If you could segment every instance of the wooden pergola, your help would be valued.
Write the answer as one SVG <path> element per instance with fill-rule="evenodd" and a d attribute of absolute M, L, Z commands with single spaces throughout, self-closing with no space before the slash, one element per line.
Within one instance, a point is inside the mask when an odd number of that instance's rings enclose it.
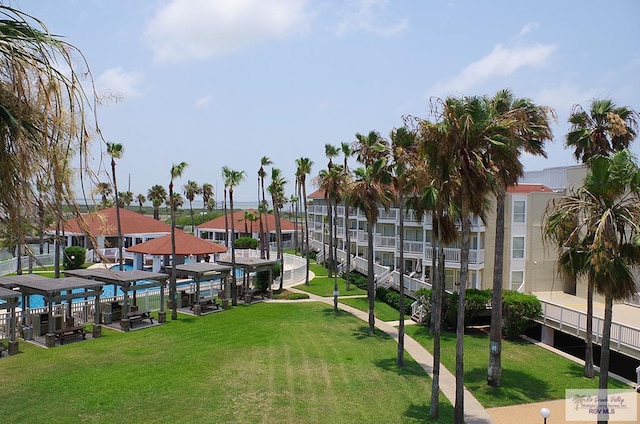
<path fill-rule="evenodd" d="M 18 292 L 0 286 L 0 300 L 5 301 L 0 303 L 0 308 L 10 310 L 9 336 L 8 349 L 8 354 L 13 355 L 18 353 L 18 342 L 16 336 L 16 309 L 20 296 Z"/>
<path fill-rule="evenodd" d="M 268 295 L 270 299 L 272 296 L 273 272 L 273 266 L 279 261 L 259 258 L 245 257 L 239 257 L 235 259 L 235 266 L 241 268 L 246 275 L 252 272 L 256 272 L 268 271 L 269 273 L 268 281 L 269 285 Z M 224 259 L 226 260 L 218 260 L 217 263 L 229 266 L 233 266 L 232 261 Z"/>
<path fill-rule="evenodd" d="M 24 274 L 20 275 L 0 277 L 0 284 L 8 289 L 19 288 L 22 297 L 23 313 L 23 325 L 32 324 L 26 320 L 31 319 L 29 315 L 31 295 L 43 295 L 47 309 L 47 326 L 45 338 L 45 346 L 50 347 L 55 346 L 54 323 L 52 312 L 54 304 L 67 303 L 69 312 L 64 318 L 65 322 L 71 318 L 71 304 L 74 299 L 94 297 L 95 305 L 95 312 L 93 331 L 93 337 L 101 337 L 101 330 L 99 316 L 100 295 L 104 284 L 98 281 L 88 281 L 84 279 L 75 277 L 57 278 L 50 278 L 34 274 Z M 73 292 L 78 289 L 83 289 L 83 291 Z"/>
<path fill-rule="evenodd" d="M 200 299 L 200 284 L 203 279 L 207 279 L 220 278 L 224 285 L 225 289 L 225 295 L 222 299 L 222 304 L 225 309 L 228 307 L 228 299 L 226 290 L 228 286 L 228 277 L 231 271 L 231 267 L 217 263 L 201 262 L 196 263 L 176 265 L 176 275 L 180 278 L 192 278 L 196 285 L 195 299 Z M 196 303 L 194 306 L 194 315 L 201 315 L 201 310 L 200 305 Z"/>
<path fill-rule="evenodd" d="M 150 272 L 141 270 L 125 271 L 114 270 L 105 268 L 88 268 L 86 269 L 64 270 L 65 275 L 98 281 L 107 284 L 112 284 L 121 288 L 124 295 L 122 306 L 122 317 L 120 324 L 123 331 L 128 331 L 131 329 L 129 320 L 127 315 L 130 310 L 130 300 L 129 292 L 146 289 L 160 287 L 160 311 L 158 317 L 158 322 L 166 322 L 166 314 L 164 310 L 164 291 L 168 275 L 163 273 Z"/>

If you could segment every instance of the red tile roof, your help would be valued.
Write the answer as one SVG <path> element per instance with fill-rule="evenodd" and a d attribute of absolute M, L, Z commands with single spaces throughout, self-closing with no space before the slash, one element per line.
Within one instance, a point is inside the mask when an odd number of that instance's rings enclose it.
<path fill-rule="evenodd" d="M 508 193 L 517 194 L 529 194 L 535 192 L 553 192 L 552 189 L 541 184 L 517 184 L 508 187 L 507 190 Z"/>
<path fill-rule="evenodd" d="M 225 217 L 223 215 L 196 226 L 196 228 L 203 229 L 216 229 L 224 231 L 225 227 Z M 245 224 L 244 214 L 245 210 L 234 211 L 234 228 L 236 232 L 244 232 L 244 222 Z M 280 219 L 282 231 L 293 231 L 295 227 L 295 224 L 281 217 Z M 268 223 L 269 231 L 273 233 L 275 232 L 275 218 L 273 214 L 269 214 L 267 220 L 267 224 L 262 224 L 266 226 Z M 247 220 L 247 228 L 249 232 L 259 232 L 259 221 L 253 222 Z M 252 212 L 256 217 L 260 216 L 257 210 L 249 209 L 245 211 Z M 226 214 L 231 218 L 230 211 Z M 232 226 L 229 220 L 229 228 Z"/>
<path fill-rule="evenodd" d="M 179 229 L 175 229 L 175 237 L 176 255 L 188 256 L 191 255 L 201 255 L 217 253 L 223 253 L 227 251 L 226 247 L 208 240 L 203 239 L 186 233 Z M 124 249 L 128 252 L 154 255 L 172 255 L 171 236 L 170 234 Z"/>
<path fill-rule="evenodd" d="M 130 234 L 169 233 L 171 230 L 171 226 L 150 216 L 141 214 L 120 207 L 121 231 L 123 235 Z M 82 214 L 84 219 L 89 228 L 89 233 L 96 235 L 111 236 L 117 236 L 116 206 L 90 213 Z M 82 233 L 83 231 L 78 223 L 77 217 L 66 222 L 65 227 L 65 232 L 72 233 Z"/>

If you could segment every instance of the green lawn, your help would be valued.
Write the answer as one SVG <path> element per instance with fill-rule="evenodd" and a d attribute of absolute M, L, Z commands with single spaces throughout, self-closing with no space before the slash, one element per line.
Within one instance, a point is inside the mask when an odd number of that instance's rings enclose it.
<path fill-rule="evenodd" d="M 332 297 L 335 285 L 334 277 L 327 277 L 327 269 L 316 263 L 310 263 L 310 271 L 314 273 L 315 277 L 310 281 L 308 286 L 303 283 L 295 286 L 295 288 L 323 297 Z M 359 289 L 358 287 L 353 284 L 350 285 L 350 290 L 346 291 L 346 281 L 342 278 L 338 278 L 338 288 L 341 297 L 342 296 L 367 295 L 366 290 Z"/>
<path fill-rule="evenodd" d="M 387 304 L 377 299 L 375 299 L 374 313 L 377 318 L 383 321 L 399 321 L 399 311 Z M 362 311 L 368 312 L 369 308 L 369 303 L 368 298 L 356 297 L 358 298 L 346 298 L 340 297 L 339 302 L 353 307 Z M 405 320 L 410 320 L 410 316 L 405 315 Z"/>
<path fill-rule="evenodd" d="M 102 338 L 45 349 L 21 342 L 21 354 L 0 360 L 0 386 L 2 390 L 0 417 L 11 417 L 12 422 L 88 423 L 151 422 L 201 423 L 206 422 L 277 423 L 290 422 L 323 423 L 386 422 L 420 423 L 428 416 L 430 381 L 423 370 L 409 357 L 405 368 L 396 368 L 396 343 L 383 333 L 368 337 L 366 323 L 344 312 L 334 314 L 331 307 L 318 303 L 269 304 L 260 303 L 200 317 L 180 315 L 178 321 L 170 321 L 165 325 L 124 333 L 105 330 Z M 452 422 L 452 407 L 442 395 L 442 422 Z"/>
<path fill-rule="evenodd" d="M 489 345 L 489 339 L 486 334 L 477 332 L 465 335 L 464 355 L 465 385 L 486 408 L 538 402 L 565 398 L 565 389 L 598 389 L 598 378 L 591 380 L 583 377 L 583 366 L 525 341 L 502 341 L 502 368 L 501 387 L 495 388 L 486 385 L 486 379 Z M 456 337 L 454 333 L 443 332 L 441 337 L 442 345 L 442 354 L 441 363 L 449 370 L 455 370 L 455 351 Z M 406 332 L 432 353 L 433 341 L 426 326 L 406 326 Z M 609 378 L 610 388 L 630 388 L 619 381 Z"/>

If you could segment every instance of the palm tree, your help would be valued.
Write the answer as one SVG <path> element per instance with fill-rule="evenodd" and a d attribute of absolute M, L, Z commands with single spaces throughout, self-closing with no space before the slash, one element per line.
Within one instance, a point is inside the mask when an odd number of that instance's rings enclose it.
<path fill-rule="evenodd" d="M 259 182 L 262 196 L 262 204 L 265 204 L 264 211 L 264 219 L 265 231 L 266 235 L 261 234 L 261 245 L 264 250 L 263 254 L 268 260 L 270 256 L 270 232 L 268 222 L 268 215 L 269 209 L 268 204 L 265 197 L 265 192 L 264 179 L 266 176 L 265 166 L 269 166 L 274 163 L 266 156 L 262 156 L 260 166 L 258 173 Z"/>
<path fill-rule="evenodd" d="M 123 271 L 123 244 L 120 217 L 120 211 L 119 213 L 120 206 L 118 198 L 119 195 L 117 187 L 116 170 L 116 159 L 120 159 L 124 153 L 124 148 L 122 144 L 118 143 L 113 143 L 107 142 L 107 152 L 111 157 L 111 161 L 112 177 L 115 196 L 116 219 L 117 225 L 119 264 L 119 270 Z"/>
<path fill-rule="evenodd" d="M 195 227 L 194 216 L 193 212 L 192 203 L 196 195 L 202 194 L 202 188 L 194 181 L 188 180 L 184 187 L 184 192 L 185 196 L 189 201 L 190 214 L 191 218 L 192 232 L 196 233 L 195 232 Z"/>
<path fill-rule="evenodd" d="M 235 238 L 235 229 L 233 215 L 234 217 L 234 210 L 233 197 L 234 187 L 239 185 L 244 179 L 246 174 L 245 171 L 237 171 L 229 169 L 226 166 L 222 169 L 225 169 L 228 177 L 225 181 L 225 187 L 229 186 L 229 196 L 231 220 L 231 233 L 234 240 Z M 232 305 L 237 306 L 236 267 L 236 262 L 235 249 L 233 241 L 230 243 L 232 263 Z"/>
<path fill-rule="evenodd" d="M 232 172 L 232 170 L 226 166 L 223 166 L 222 171 L 222 175 L 224 179 L 224 192 L 223 197 L 224 199 L 223 208 L 225 219 L 225 245 L 229 250 L 229 229 L 227 209 L 227 187 L 228 187 Z"/>
<path fill-rule="evenodd" d="M 350 279 L 351 257 L 350 223 L 349 212 L 350 205 L 349 198 L 349 193 L 345 190 L 342 197 L 344 208 L 344 225 L 345 237 L 346 269 L 345 273 L 346 291 L 350 291 Z M 353 150 L 350 143 L 342 142 L 340 148 L 344 156 L 343 171 L 347 179 L 350 179 L 350 173 L 348 165 L 348 160 L 353 154 Z"/>
<path fill-rule="evenodd" d="M 397 366 L 404 366 L 404 337 L 405 293 L 404 276 L 405 272 L 404 267 L 404 218 L 406 197 L 416 191 L 417 186 L 413 170 L 417 165 L 418 160 L 417 153 L 416 134 L 405 127 L 392 130 L 390 135 L 391 143 L 391 149 L 393 160 L 393 184 L 395 191 L 400 214 L 399 221 L 399 243 L 397 248 L 399 249 L 399 262 L 397 268 L 399 275 L 399 316 L 397 362 Z"/>
<path fill-rule="evenodd" d="M 566 137 L 566 146 L 574 149 L 574 158 L 586 164 L 592 156 L 600 155 L 607 156 L 621 149 L 627 148 L 635 137 L 638 129 L 638 113 L 626 106 L 618 107 L 610 100 L 597 99 L 592 101 L 588 114 L 579 104 L 574 106 L 568 121 L 571 125 L 570 130 Z M 588 378 L 594 378 L 595 374 L 593 359 L 593 304 L 594 282 L 588 273 L 587 278 L 587 321 L 585 339 L 585 355 L 584 376 Z M 563 269 L 566 276 L 577 276 L 578 270 L 572 270 L 569 261 Z"/>
<path fill-rule="evenodd" d="M 170 296 L 172 307 L 172 320 L 177 320 L 177 298 L 176 275 L 176 267 L 177 263 L 176 258 L 175 233 L 175 214 L 177 206 L 176 197 L 173 190 L 174 184 L 174 180 L 180 177 L 187 166 L 188 166 L 186 162 L 181 162 L 178 164 L 173 163 L 170 172 L 169 195 L 170 203 L 171 225 L 171 243 L 172 261 L 170 283 Z"/>
<path fill-rule="evenodd" d="M 118 201 L 119 207 L 127 209 L 131 204 L 133 201 L 133 194 L 130 190 L 125 192 L 119 192 L 118 195 L 119 200 Z"/>
<path fill-rule="evenodd" d="M 451 97 L 440 103 L 440 117 L 444 143 L 440 147 L 441 153 L 452 162 L 454 173 L 459 179 L 460 214 L 461 226 L 460 274 L 456 334 L 457 338 L 456 349 L 456 397 L 454 411 L 455 423 L 464 423 L 464 308 L 469 269 L 470 231 L 471 227 L 470 214 L 482 215 L 489 189 L 489 176 L 487 160 L 488 143 L 495 135 L 496 128 L 492 123 L 488 99 L 476 96 L 459 98 Z"/>
<path fill-rule="evenodd" d="M 419 213 L 426 211 L 431 211 L 432 223 L 432 263 L 430 277 L 430 282 L 432 287 L 431 304 L 431 331 L 433 339 L 433 370 L 430 413 L 430 419 L 439 419 L 439 398 L 440 388 L 439 384 L 441 349 L 441 322 L 443 298 L 445 286 L 445 261 L 444 246 L 453 242 L 459 238 L 454 219 L 459 216 L 459 211 L 453 200 L 454 192 L 459 191 L 459 181 L 453 170 L 451 158 L 439 147 L 446 142 L 446 125 L 442 121 L 434 123 L 427 121 L 421 121 L 419 127 L 420 145 L 420 151 L 425 160 L 427 174 L 423 180 L 429 182 L 423 189 L 421 195 L 414 203 L 413 208 Z"/>
<path fill-rule="evenodd" d="M 605 306 L 600 367 L 599 389 L 607 389 L 610 353 L 610 338 L 613 302 L 625 299 L 636 292 L 632 269 L 640 264 L 640 246 L 637 241 L 640 236 L 640 170 L 629 150 L 625 149 L 608 156 L 596 155 L 589 159 L 590 169 L 582 188 L 572 189 L 570 193 L 549 205 L 544 218 L 544 234 L 558 246 L 569 248 L 560 250 L 559 263 L 565 263 L 573 259 L 573 269 L 590 277 L 594 282 L 594 290 L 605 297 Z"/>
<path fill-rule="evenodd" d="M 522 152 L 545 157 L 544 142 L 553 140 L 548 115 L 553 115 L 553 111 L 546 107 L 535 105 L 530 99 L 515 99 L 510 90 L 500 90 L 489 102 L 497 130 L 489 145 L 490 157 L 494 172 L 494 193 L 496 197 L 496 227 L 490 337 L 490 344 L 487 377 L 487 384 L 496 387 L 500 385 L 501 370 L 502 330 L 503 324 L 502 309 L 505 213 L 505 201 L 507 187 L 515 184 L 523 174 L 523 166 L 520 160 Z"/>
<path fill-rule="evenodd" d="M 139 206 L 139 213 L 142 214 L 143 214 L 143 206 L 147 198 L 144 194 L 138 194 L 136 198 L 138 202 Z"/>
<path fill-rule="evenodd" d="M 318 186 L 324 191 L 328 206 L 328 213 L 333 213 L 333 231 L 335 235 L 337 222 L 337 210 L 336 206 L 341 199 L 343 188 L 345 184 L 345 175 L 340 165 L 334 165 L 330 168 L 321 170 L 318 179 Z M 334 274 L 334 312 L 338 312 L 338 296 L 337 271 Z"/>
<path fill-rule="evenodd" d="M 101 196 L 101 207 L 106 208 L 109 204 L 108 196 L 112 195 L 113 189 L 110 183 L 106 182 L 100 182 L 96 184 L 94 192 Z"/>
<path fill-rule="evenodd" d="M 284 187 L 286 184 L 286 180 L 282 177 L 280 168 L 272 168 L 271 178 L 271 182 L 267 189 L 267 191 L 271 194 L 274 210 L 276 236 L 277 258 L 280 262 L 281 268 L 281 276 L 280 280 L 279 291 L 282 291 L 284 275 L 284 265 L 282 247 L 281 212 L 286 198 L 284 192 Z"/>
<path fill-rule="evenodd" d="M 302 195 L 304 211 L 304 227 L 306 243 L 305 247 L 306 265 L 305 285 L 309 286 L 309 271 L 310 259 L 309 254 L 310 248 L 308 222 L 308 214 L 306 190 L 306 177 L 311 171 L 314 162 L 309 159 L 309 158 L 303 157 L 296 159 L 297 169 L 296 174 L 299 180 L 299 183 L 302 189 Z"/>
<path fill-rule="evenodd" d="M 333 205 L 325 192 L 325 201 L 327 204 L 328 210 L 327 210 L 329 237 L 328 244 L 329 252 L 329 256 L 327 264 L 328 272 L 328 277 L 331 278 L 333 273 L 337 272 L 336 267 L 336 261 L 334 247 L 336 241 L 333 229 L 333 216 L 332 209 L 337 205 Z M 338 147 L 330 144 L 325 144 L 325 156 L 329 159 L 327 169 L 330 172 L 333 166 L 333 158 L 338 156 L 340 151 Z"/>
<path fill-rule="evenodd" d="M 167 193 L 164 187 L 160 185 L 155 185 L 148 189 L 147 195 L 147 199 L 152 202 L 153 208 L 154 219 L 159 220 L 159 209 L 167 197 Z"/>
<path fill-rule="evenodd" d="M 374 270 L 373 237 L 373 230 L 379 215 L 379 205 L 387 211 L 393 198 L 393 193 L 390 185 L 391 181 L 387 161 L 388 144 L 377 132 L 371 131 L 367 137 L 356 133 L 355 151 L 358 161 L 366 166 L 355 170 L 355 181 L 350 185 L 349 190 L 353 206 L 359 208 L 364 214 L 367 220 L 368 245 L 367 250 L 368 267 L 367 274 L 367 293 L 369 304 L 369 335 L 374 335 L 375 319 L 374 311 L 375 301 Z"/>
<path fill-rule="evenodd" d="M 213 186 L 209 183 L 203 183 L 201 187 L 204 207 L 206 208 L 208 212 L 212 212 L 215 208 L 215 199 L 213 190 Z"/>

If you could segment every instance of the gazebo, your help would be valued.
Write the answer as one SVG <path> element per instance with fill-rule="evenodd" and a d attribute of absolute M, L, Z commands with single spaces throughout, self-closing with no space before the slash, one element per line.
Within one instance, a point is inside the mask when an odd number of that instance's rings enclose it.
<path fill-rule="evenodd" d="M 196 285 L 195 300 L 193 304 L 194 315 L 201 315 L 201 306 L 198 302 L 200 298 L 200 284 L 203 279 L 208 278 L 214 278 L 219 277 L 224 282 L 225 294 L 222 301 L 223 303 L 222 307 L 226 309 L 228 306 L 227 287 L 228 289 L 228 277 L 231 271 L 231 267 L 215 263 L 201 262 L 193 263 L 176 265 L 176 277 L 193 279 Z"/>
<path fill-rule="evenodd" d="M 98 281 L 105 284 L 112 284 L 120 287 L 124 294 L 124 298 L 121 308 L 121 319 L 120 324 L 123 331 L 129 331 L 131 328 L 128 314 L 131 310 L 130 307 L 129 292 L 139 290 L 160 287 L 160 311 L 158 315 L 158 321 L 161 323 L 166 321 L 166 314 L 164 311 L 164 289 L 168 275 L 163 273 L 148 272 L 140 270 L 126 271 L 113 270 L 105 268 L 89 268 L 85 269 L 64 270 L 63 274 Z"/>
<path fill-rule="evenodd" d="M 279 261 L 252 257 L 237 257 L 235 260 L 235 266 L 241 268 L 246 275 L 252 272 L 268 271 L 269 273 L 268 281 L 269 285 L 269 297 L 272 298 L 273 270 L 273 266 Z M 218 263 L 229 266 L 233 266 L 232 262 L 229 258 L 224 260 L 218 260 Z M 249 302 L 251 300 L 249 295 Z"/>
<path fill-rule="evenodd" d="M 195 256 L 196 257 L 205 257 L 209 255 L 215 255 L 228 251 L 224 246 L 186 233 L 182 230 L 176 229 L 175 234 L 175 253 L 176 257 L 173 261 L 174 264 L 183 264 L 185 257 Z M 169 265 L 169 259 L 172 254 L 171 235 L 167 235 L 127 248 L 126 251 L 135 254 L 134 261 L 134 269 L 142 269 L 142 259 L 145 254 L 153 256 L 153 272 L 159 272 L 162 266 L 162 260 L 164 257 L 164 266 Z"/>
<path fill-rule="evenodd" d="M 94 315 L 93 337 L 101 337 L 101 327 L 99 323 L 99 314 L 100 296 L 102 292 L 103 283 L 96 281 L 88 281 L 84 279 L 74 277 L 60 278 L 50 278 L 33 274 L 24 274 L 20 275 L 0 277 L 0 286 L 7 288 L 18 288 L 22 296 L 23 314 L 23 324 L 30 324 L 38 329 L 38 336 L 45 335 L 45 346 L 50 347 L 55 346 L 55 335 L 54 331 L 62 329 L 63 323 L 67 326 L 72 326 L 71 304 L 74 299 L 94 297 Z M 29 316 L 31 295 L 43 295 L 47 308 L 46 314 Z M 68 312 L 62 316 L 53 316 L 53 304 L 61 304 L 66 301 L 68 305 Z M 82 288 L 84 291 L 74 291 Z"/>
<path fill-rule="evenodd" d="M 20 295 L 18 292 L 0 286 L 0 300 L 4 301 L 0 303 L 0 308 L 10 310 L 9 325 L 9 331 L 8 354 L 11 355 L 18 353 L 18 342 L 16 338 L 16 309 Z"/>

